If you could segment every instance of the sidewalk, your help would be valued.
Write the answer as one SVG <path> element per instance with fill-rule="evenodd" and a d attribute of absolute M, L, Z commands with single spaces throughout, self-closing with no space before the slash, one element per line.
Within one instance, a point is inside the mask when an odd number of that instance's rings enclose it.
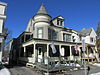
<path fill-rule="evenodd" d="M 73 70 L 71 71 L 65 72 L 64 75 L 85 75 L 85 70 L 75 70 L 77 71 Z M 99 73 L 98 72 L 100 73 L 100 65 L 99 67 L 97 66 L 90 66 L 90 70 L 89 75 L 94 75 L 94 73 Z M 96 75 L 97 74 L 95 74 L 95 75 Z M 99 75 L 100 75 L 100 74 L 99 74 Z"/>

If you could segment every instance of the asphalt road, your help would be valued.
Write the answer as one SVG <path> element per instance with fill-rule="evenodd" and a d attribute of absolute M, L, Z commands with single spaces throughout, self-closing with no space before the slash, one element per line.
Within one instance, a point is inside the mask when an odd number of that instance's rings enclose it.
<path fill-rule="evenodd" d="M 43 73 L 37 70 L 32 68 L 28 68 L 24 66 L 15 66 L 17 67 L 9 68 L 9 69 L 12 75 L 45 75 Z M 80 70 L 76 70 L 66 71 L 62 73 L 53 73 L 49 75 L 85 75 L 85 71 L 81 69 Z M 90 66 L 91 69 L 90 70 L 89 74 L 100 72 L 100 67 L 94 66 Z"/>
<path fill-rule="evenodd" d="M 29 68 L 25 67 L 15 67 L 13 68 L 9 68 L 10 71 L 12 75 L 43 75 L 41 73 L 33 71 Z"/>

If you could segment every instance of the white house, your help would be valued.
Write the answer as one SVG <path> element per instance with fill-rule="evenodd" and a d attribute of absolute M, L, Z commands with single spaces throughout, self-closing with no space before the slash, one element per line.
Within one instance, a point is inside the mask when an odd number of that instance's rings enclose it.
<path fill-rule="evenodd" d="M 60 60 L 61 61 L 69 61 L 74 60 L 74 56 L 76 56 L 76 59 L 80 61 L 80 60 L 84 59 L 89 62 L 92 61 L 96 61 L 95 58 L 95 52 L 96 52 L 95 48 L 95 44 L 96 34 L 93 28 L 87 29 L 85 29 L 81 31 L 79 31 L 67 28 L 64 27 L 64 21 L 65 21 L 63 17 L 61 16 L 56 17 L 52 19 L 52 18 L 48 13 L 45 8 L 43 4 L 42 4 L 38 12 L 30 19 L 27 27 L 25 32 L 22 33 L 17 39 L 17 48 L 15 52 L 18 52 L 18 61 L 24 63 L 29 64 L 40 63 L 49 64 L 56 63 Z M 86 43 L 86 53 L 87 57 L 83 58 L 82 53 L 83 55 L 82 48 L 82 40 L 84 39 Z M 88 55 L 92 53 L 92 55 Z"/>
<path fill-rule="evenodd" d="M 6 13 L 5 15 L 6 11 L 7 4 L 3 2 L 0 2 L 0 63 L 2 60 L 2 53 L 3 47 L 4 37 L 6 36 L 4 30 L 4 26 L 6 19 Z"/>

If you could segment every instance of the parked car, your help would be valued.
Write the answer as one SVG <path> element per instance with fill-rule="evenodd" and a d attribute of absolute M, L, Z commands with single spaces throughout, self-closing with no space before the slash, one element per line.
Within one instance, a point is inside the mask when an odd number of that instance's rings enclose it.
<path fill-rule="evenodd" d="M 11 75 L 10 71 L 2 65 L 1 61 L 0 63 L 0 75 Z"/>

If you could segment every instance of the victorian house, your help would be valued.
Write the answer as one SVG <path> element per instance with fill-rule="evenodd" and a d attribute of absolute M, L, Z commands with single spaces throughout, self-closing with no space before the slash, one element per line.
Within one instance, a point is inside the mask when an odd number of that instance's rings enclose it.
<path fill-rule="evenodd" d="M 25 32 L 21 33 L 19 37 L 15 39 L 17 44 L 16 46 L 11 47 L 12 55 L 16 57 L 12 59 L 16 61 L 17 59 L 17 62 L 22 63 L 34 65 L 34 63 L 41 62 L 39 63 L 49 64 L 56 63 L 60 60 L 61 61 L 70 61 L 74 60 L 74 58 L 79 61 L 83 59 L 85 59 L 87 62 L 96 61 L 96 55 L 95 57 L 96 51 L 97 51 L 95 47 L 96 39 L 96 34 L 93 28 L 85 29 L 84 29 L 81 31 L 79 31 L 67 28 L 64 27 L 64 21 L 65 21 L 63 17 L 62 16 L 58 16 L 52 19 L 52 18 L 48 13 L 45 8 L 43 4 L 40 7 L 40 8 L 36 14 L 30 19 L 27 27 Z M 83 57 L 82 44 L 82 40 L 85 40 L 86 52 L 84 53 L 86 53 L 85 57 Z M 14 55 L 17 54 L 16 56 Z"/>

